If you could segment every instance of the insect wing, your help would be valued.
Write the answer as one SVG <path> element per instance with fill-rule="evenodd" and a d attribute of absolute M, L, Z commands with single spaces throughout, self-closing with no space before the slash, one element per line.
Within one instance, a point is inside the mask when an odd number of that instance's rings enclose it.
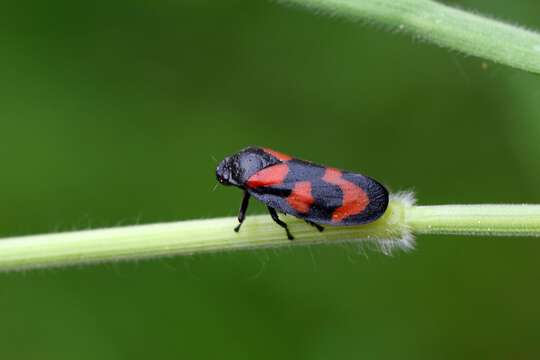
<path fill-rule="evenodd" d="M 341 225 L 353 225 L 371 222 L 381 216 L 386 209 L 388 201 L 388 193 L 385 188 L 374 180 L 359 174 L 346 172 L 295 159 L 262 169 L 248 180 L 246 188 L 250 194 L 267 205 L 274 208 L 280 212 L 292 215 L 318 224 Z"/>

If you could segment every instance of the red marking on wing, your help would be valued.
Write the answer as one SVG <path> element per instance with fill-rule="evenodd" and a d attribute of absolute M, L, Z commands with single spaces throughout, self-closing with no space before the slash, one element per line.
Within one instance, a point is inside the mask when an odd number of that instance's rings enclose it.
<path fill-rule="evenodd" d="M 339 222 L 349 216 L 360 214 L 365 209 L 369 202 L 369 198 L 365 192 L 359 187 L 353 183 L 342 178 L 342 174 L 339 170 L 331 168 L 327 168 L 322 179 L 327 182 L 339 186 L 343 193 L 343 197 L 342 206 L 338 208 L 332 213 L 332 222 Z"/>
<path fill-rule="evenodd" d="M 276 185 L 282 183 L 287 175 L 289 168 L 287 164 L 282 163 L 267 167 L 261 170 L 254 174 L 248 179 L 247 184 L 248 187 L 253 188 Z"/>
<path fill-rule="evenodd" d="M 269 154 L 281 161 L 287 161 L 292 159 L 292 157 L 290 156 L 274 150 L 266 148 L 263 148 L 264 151 Z"/>
<path fill-rule="evenodd" d="M 289 205 L 296 210 L 301 213 L 305 213 L 309 212 L 311 206 L 315 200 L 312 195 L 311 191 L 312 187 L 310 181 L 302 181 L 295 183 L 291 193 L 287 198 Z"/>

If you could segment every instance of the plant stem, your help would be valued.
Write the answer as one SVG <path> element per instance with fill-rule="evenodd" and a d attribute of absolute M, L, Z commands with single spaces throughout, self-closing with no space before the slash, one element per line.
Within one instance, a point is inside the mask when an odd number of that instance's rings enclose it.
<path fill-rule="evenodd" d="M 353 19 L 361 19 L 385 25 L 394 31 L 402 31 L 410 34 L 417 38 L 448 48 L 510 66 L 535 73 L 540 73 L 540 34 L 532 31 L 444 5 L 430 0 L 279 0 L 280 2 L 298 4 L 319 12 L 320 11 Z"/>
<path fill-rule="evenodd" d="M 320 244 L 333 244 L 341 242 L 367 242 L 375 245 L 386 253 L 397 247 L 406 250 L 413 247 L 413 234 L 442 234 L 500 236 L 540 236 L 540 205 L 467 205 L 413 206 L 412 196 L 408 194 L 393 195 L 385 215 L 373 223 L 352 227 L 328 227 L 321 234 L 298 218 L 287 217 L 286 221 L 295 237 L 293 241 L 287 239 L 282 228 L 273 223 L 268 215 L 249 216 L 240 232 L 236 233 L 232 230 L 236 222 L 236 218 L 225 218 L 185 221 L 170 223 L 143 225 L 9 238 L 0 240 L 0 271 L 53 267 L 81 264 L 211 252 Z"/>
<path fill-rule="evenodd" d="M 441 205 L 439 206 L 415 206 L 408 211 L 406 220 L 415 234 L 445 234 L 491 236 L 540 236 L 540 205 Z"/>
<path fill-rule="evenodd" d="M 238 220 L 233 217 L 146 225 L 140 225 L 103 229 L 39 235 L 9 238 L 0 240 L 0 271 L 17 270 L 64 266 L 69 265 L 190 254 L 246 249 L 253 249 L 342 242 L 347 241 L 379 241 L 375 243 L 384 251 L 388 251 L 395 247 L 408 248 L 412 247 L 409 229 L 404 222 L 405 213 L 410 206 L 410 200 L 406 197 L 395 196 L 391 201 L 385 214 L 375 222 L 363 226 L 353 227 L 329 227 L 321 233 L 301 220 L 290 216 L 285 219 L 295 237 L 293 241 L 288 240 L 283 229 L 275 224 L 268 215 L 248 216 L 239 233 L 232 231 Z"/>

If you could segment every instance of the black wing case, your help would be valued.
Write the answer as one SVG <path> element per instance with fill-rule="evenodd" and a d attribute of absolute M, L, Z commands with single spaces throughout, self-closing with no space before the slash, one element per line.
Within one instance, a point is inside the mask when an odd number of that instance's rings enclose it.
<path fill-rule="evenodd" d="M 355 225 L 369 223 L 382 216 L 388 206 L 388 192 L 384 186 L 369 177 L 326 167 L 301 160 L 294 159 L 284 162 L 288 167 L 288 172 L 281 183 L 246 189 L 252 196 L 280 212 L 291 215 L 320 224 L 339 226 Z"/>

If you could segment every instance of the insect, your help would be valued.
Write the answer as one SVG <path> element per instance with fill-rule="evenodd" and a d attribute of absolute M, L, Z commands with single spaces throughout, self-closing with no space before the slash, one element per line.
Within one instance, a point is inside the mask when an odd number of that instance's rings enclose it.
<path fill-rule="evenodd" d="M 289 214 L 302 219 L 320 231 L 325 230 L 322 225 L 347 226 L 370 223 L 382 216 L 386 210 L 389 197 L 387 189 L 381 184 L 373 179 L 363 175 L 337 169 L 294 158 L 288 155 L 266 148 L 248 147 L 235 154 L 225 158 L 216 168 L 216 176 L 219 183 L 238 187 L 244 191 L 238 218 L 239 224 L 233 229 L 238 232 L 245 218 L 251 196 L 266 204 L 270 215 L 275 222 L 285 229 L 288 239 L 294 239 L 286 223 L 279 219 L 277 212 Z"/>

